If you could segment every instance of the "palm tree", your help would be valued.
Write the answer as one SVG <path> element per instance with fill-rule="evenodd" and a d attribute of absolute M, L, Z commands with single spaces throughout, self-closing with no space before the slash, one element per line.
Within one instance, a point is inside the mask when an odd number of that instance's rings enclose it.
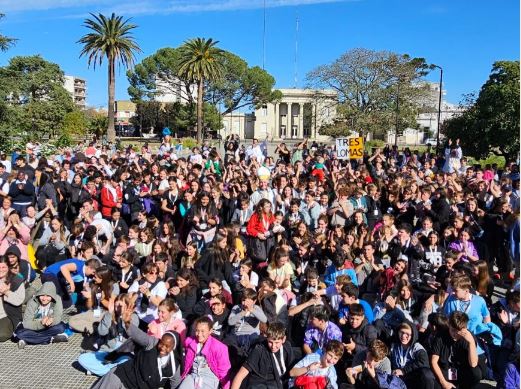
<path fill-rule="evenodd" d="M 130 19 L 123 20 L 123 16 L 116 16 L 113 12 L 110 19 L 101 14 L 95 15 L 91 13 L 92 19 L 85 19 L 84 26 L 92 31 L 85 35 L 77 42 L 83 44 L 83 48 L 80 54 L 80 59 L 83 55 L 88 56 L 88 66 L 92 63 L 95 69 L 97 64 L 101 65 L 104 58 L 106 57 L 108 61 L 108 124 L 107 135 L 110 142 L 115 142 L 114 115 L 115 85 L 115 68 L 116 62 L 127 68 L 133 66 L 136 52 L 141 52 L 140 48 L 133 38 L 131 31 L 138 26 L 129 23 Z"/>
<path fill-rule="evenodd" d="M 9 48 L 15 44 L 16 40 L 17 39 L 13 38 L 0 34 L 0 51 L 3 52 L 7 51 Z M 0 14 L 0 19 L 4 18 L 5 16 L 5 14 L 1 13 Z"/>
<path fill-rule="evenodd" d="M 180 65 L 178 73 L 179 77 L 189 82 L 197 83 L 197 133 L 196 138 L 198 143 L 202 143 L 204 81 L 214 81 L 218 79 L 222 76 L 223 69 L 222 60 L 224 51 L 216 47 L 219 42 L 211 39 L 199 38 L 194 38 L 184 43 L 180 48 L 181 53 L 180 60 Z"/>

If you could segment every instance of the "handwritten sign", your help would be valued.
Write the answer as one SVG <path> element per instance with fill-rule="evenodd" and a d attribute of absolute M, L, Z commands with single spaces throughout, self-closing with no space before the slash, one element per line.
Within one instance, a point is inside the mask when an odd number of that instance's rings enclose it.
<path fill-rule="evenodd" d="M 364 150 L 364 146 L 363 137 L 357 137 L 355 138 L 336 138 L 336 153 L 338 159 L 358 159 L 363 157 Z"/>

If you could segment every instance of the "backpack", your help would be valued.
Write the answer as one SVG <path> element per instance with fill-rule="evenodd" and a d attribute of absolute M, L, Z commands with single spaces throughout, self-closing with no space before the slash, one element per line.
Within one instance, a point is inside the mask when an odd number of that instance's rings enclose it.
<path fill-rule="evenodd" d="M 296 378 L 294 382 L 294 387 L 300 389 L 327 389 L 327 381 L 326 377 L 320 376 L 311 376 L 303 375 Z"/>
<path fill-rule="evenodd" d="M 407 388 L 405 384 L 399 377 L 377 370 L 376 369 L 377 380 L 380 388 L 383 389 L 407 389 Z"/>

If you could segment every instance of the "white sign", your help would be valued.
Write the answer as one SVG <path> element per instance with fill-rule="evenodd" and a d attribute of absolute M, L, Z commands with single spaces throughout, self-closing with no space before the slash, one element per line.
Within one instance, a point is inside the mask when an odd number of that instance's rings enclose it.
<path fill-rule="evenodd" d="M 349 138 L 336 138 L 336 154 L 338 159 L 350 159 L 350 155 Z"/>

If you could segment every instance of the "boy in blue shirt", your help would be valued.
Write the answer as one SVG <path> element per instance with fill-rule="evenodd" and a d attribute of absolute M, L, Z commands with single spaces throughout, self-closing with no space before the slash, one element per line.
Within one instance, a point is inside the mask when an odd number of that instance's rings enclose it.
<path fill-rule="evenodd" d="M 76 288 L 82 288 L 86 278 L 94 275 L 97 268 L 101 267 L 101 262 L 96 258 L 92 258 L 87 261 L 75 258 L 72 258 L 57 262 L 46 268 L 41 277 L 42 279 L 42 283 L 51 282 L 55 285 L 57 294 L 62 298 L 64 309 L 72 305 L 71 294 L 76 292 L 80 292 L 81 290 L 76 291 Z"/>
<path fill-rule="evenodd" d="M 352 284 L 347 284 L 342 287 L 340 295 L 341 297 L 341 301 L 339 305 L 338 313 L 338 317 L 340 325 L 346 324 L 349 311 L 349 306 L 352 304 L 360 304 L 363 308 L 365 317 L 368 323 L 372 324 L 374 317 L 372 308 L 369 303 L 364 300 L 358 298 L 359 292 L 358 287 Z"/>
<path fill-rule="evenodd" d="M 335 284 L 335 281 L 338 276 L 344 274 L 349 276 L 351 280 L 354 285 L 358 286 L 358 282 L 356 273 L 354 269 L 348 269 L 344 268 L 345 259 L 342 251 L 337 251 L 333 260 L 333 264 L 327 269 L 325 274 L 324 281 L 328 287 Z"/>

